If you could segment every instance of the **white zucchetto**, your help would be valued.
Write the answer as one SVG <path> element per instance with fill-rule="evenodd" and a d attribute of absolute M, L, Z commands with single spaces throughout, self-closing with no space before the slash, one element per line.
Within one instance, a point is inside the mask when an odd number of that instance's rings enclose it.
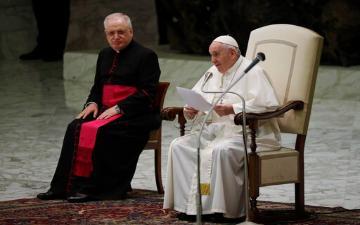
<path fill-rule="evenodd" d="M 223 35 L 221 36 L 220 36 L 214 39 L 213 42 L 219 42 L 225 44 L 230 45 L 234 47 L 239 48 L 238 45 L 237 41 L 232 37 L 228 35 Z"/>

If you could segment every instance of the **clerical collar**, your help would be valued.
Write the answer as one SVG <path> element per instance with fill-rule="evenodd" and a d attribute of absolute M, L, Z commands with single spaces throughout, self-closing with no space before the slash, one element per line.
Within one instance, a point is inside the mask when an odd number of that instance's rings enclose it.
<path fill-rule="evenodd" d="M 124 46 L 126 47 L 120 50 L 117 50 L 112 48 L 115 53 L 118 54 L 121 52 L 127 51 L 125 50 L 127 49 L 133 44 L 134 40 L 132 39 L 127 46 Z"/>

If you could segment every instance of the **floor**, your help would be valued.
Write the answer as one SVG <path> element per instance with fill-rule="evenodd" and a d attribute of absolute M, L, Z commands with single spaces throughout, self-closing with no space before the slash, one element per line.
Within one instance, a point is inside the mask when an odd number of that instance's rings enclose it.
<path fill-rule="evenodd" d="M 64 133 L 67 123 L 71 121 L 78 112 L 91 83 L 75 79 L 63 79 L 64 70 L 68 70 L 65 64 L 66 58 L 64 64 L 60 62 L 44 63 L 40 61 L 26 62 L 20 62 L 16 60 L 0 60 L 0 103 L 1 107 L 0 128 L 0 201 L 22 198 L 32 198 L 38 193 L 47 190 L 58 159 Z M 348 68 L 325 66 L 321 66 L 319 72 L 305 153 L 305 200 L 307 205 L 328 206 L 341 206 L 349 209 L 360 208 L 360 74 L 360 67 L 352 67 Z M 197 59 L 183 57 L 176 59 L 171 56 L 163 56 L 160 62 L 163 74 L 161 79 L 171 81 L 172 85 L 165 102 L 166 106 L 182 104 L 174 91 L 175 84 L 179 86 L 191 87 L 203 70 L 198 68 L 206 68 L 207 64 Z M 156 189 L 153 166 L 153 151 L 144 151 L 141 156 L 133 183 L 133 187 L 144 189 Z M 293 185 L 281 185 L 276 187 L 262 188 L 260 200 L 266 200 L 286 202 L 293 202 Z M 176 124 L 164 121 L 162 166 L 164 184 L 166 179 L 165 171 L 168 147 L 170 140 L 177 136 Z M 284 136 L 284 145 L 293 141 L 292 137 Z M 195 77 L 180 76 L 182 74 L 194 74 Z M 177 69 L 182 66 L 191 69 Z"/>

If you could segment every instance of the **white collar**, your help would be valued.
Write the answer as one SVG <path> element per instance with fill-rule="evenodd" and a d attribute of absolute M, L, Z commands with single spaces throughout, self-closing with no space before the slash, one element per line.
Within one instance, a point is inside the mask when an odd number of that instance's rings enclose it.
<path fill-rule="evenodd" d="M 221 75 L 228 76 L 231 74 L 237 73 L 236 72 L 240 66 L 243 60 L 243 56 L 240 55 L 238 59 L 233 65 L 234 66 L 230 67 L 224 74 Z"/>

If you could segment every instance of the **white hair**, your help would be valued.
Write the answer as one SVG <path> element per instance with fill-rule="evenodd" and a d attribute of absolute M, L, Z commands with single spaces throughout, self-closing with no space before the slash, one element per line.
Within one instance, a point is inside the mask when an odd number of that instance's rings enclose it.
<path fill-rule="evenodd" d="M 219 42 L 221 44 L 222 44 L 223 47 L 227 49 L 233 49 L 239 57 L 241 54 L 241 52 L 239 48 L 228 44 Z"/>
<path fill-rule="evenodd" d="M 127 24 L 130 29 L 132 29 L 132 25 L 131 20 L 129 16 L 123 13 L 111 13 L 113 14 L 109 14 L 104 20 L 104 27 L 106 30 L 107 25 L 111 19 L 112 20 L 124 22 Z"/>

